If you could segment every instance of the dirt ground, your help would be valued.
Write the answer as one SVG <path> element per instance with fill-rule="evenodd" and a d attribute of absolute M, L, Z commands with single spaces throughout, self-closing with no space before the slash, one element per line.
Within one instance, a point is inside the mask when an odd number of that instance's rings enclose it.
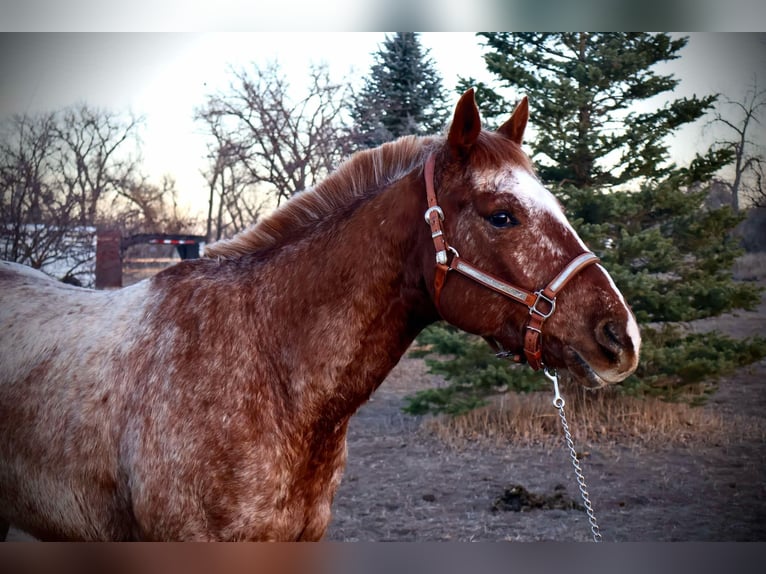
<path fill-rule="evenodd" d="M 522 447 L 473 444 L 462 449 L 450 448 L 426 430 L 425 419 L 402 413 L 403 396 L 437 382 L 419 359 L 405 358 L 366 405 L 352 419 L 348 440 L 349 460 L 344 478 L 335 499 L 333 521 L 325 539 L 341 541 L 591 541 L 586 513 L 580 510 L 492 511 L 493 504 L 509 486 L 520 485 L 532 493 L 550 496 L 563 486 L 568 496 L 579 501 L 579 489 L 562 439 L 559 446 Z M 766 541 L 766 446 L 763 441 L 729 436 L 699 444 L 642 446 L 613 444 L 575 445 L 590 454 L 581 463 L 604 541 Z M 766 359 L 719 380 L 719 389 L 703 408 L 762 425 L 766 416 Z M 696 331 L 716 328 L 737 337 L 766 333 L 766 297 L 757 310 L 698 322 L 689 327 Z"/>
<path fill-rule="evenodd" d="M 527 447 L 472 444 L 465 448 L 451 448 L 427 430 L 426 418 L 403 414 L 404 397 L 418 389 L 434 386 L 439 380 L 427 373 L 423 360 L 405 357 L 366 405 L 353 417 L 348 438 L 348 465 L 333 506 L 333 520 L 325 539 L 331 541 L 587 541 L 592 539 L 586 515 L 582 510 L 539 509 L 517 512 L 492 509 L 494 503 L 511 485 L 520 485 L 531 493 L 546 496 L 561 492 L 562 487 L 569 498 L 579 502 L 579 493 L 563 439 L 552 446 Z M 715 437 L 703 444 L 641 446 L 614 444 L 575 445 L 590 454 L 581 462 L 604 541 L 766 541 L 766 446 L 763 441 L 728 436 L 717 444 Z M 763 425 L 766 414 L 766 359 L 719 380 L 719 390 L 703 408 Z M 766 332 L 766 295 L 758 310 L 697 322 L 689 327 L 696 331 L 717 328 L 738 338 Z M 28 540 L 25 534 L 11 529 L 8 540 Z"/>

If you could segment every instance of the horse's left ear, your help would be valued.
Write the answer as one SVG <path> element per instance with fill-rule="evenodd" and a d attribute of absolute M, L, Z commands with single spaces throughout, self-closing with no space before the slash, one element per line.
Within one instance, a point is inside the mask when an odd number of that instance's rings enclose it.
<path fill-rule="evenodd" d="M 509 120 L 504 123 L 497 131 L 520 146 L 523 140 L 523 136 L 529 117 L 529 112 L 528 99 L 525 95 L 517 105 Z"/>
<path fill-rule="evenodd" d="M 481 124 L 479 112 L 474 96 L 474 89 L 470 88 L 461 97 L 456 107 L 453 119 L 448 136 L 448 142 L 452 148 L 462 154 L 466 152 L 475 142 L 481 130 Z"/>

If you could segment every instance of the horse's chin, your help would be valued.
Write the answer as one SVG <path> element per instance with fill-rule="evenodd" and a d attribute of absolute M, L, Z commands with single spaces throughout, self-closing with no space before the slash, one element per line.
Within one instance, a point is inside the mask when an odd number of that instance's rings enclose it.
<path fill-rule="evenodd" d="M 564 361 L 566 370 L 570 378 L 579 384 L 587 388 L 594 389 L 603 387 L 611 383 L 599 375 L 582 356 L 581 354 L 571 347 L 566 347 L 564 354 Z"/>

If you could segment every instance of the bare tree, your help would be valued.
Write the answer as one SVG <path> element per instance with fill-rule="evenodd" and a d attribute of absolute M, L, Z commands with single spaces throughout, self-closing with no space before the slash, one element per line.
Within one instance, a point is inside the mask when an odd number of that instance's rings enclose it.
<path fill-rule="evenodd" d="M 751 181 L 746 184 L 745 193 L 752 206 L 766 209 L 766 161 L 762 155 L 753 162 L 751 172 L 752 176 Z"/>
<path fill-rule="evenodd" d="M 0 140 L 0 220 L 2 227 L 0 234 L 0 255 L 3 259 L 21 262 L 39 269 L 58 264 L 58 274 L 64 278 L 74 277 L 85 263 L 82 256 L 68 256 L 72 244 L 87 241 L 87 228 L 74 228 L 71 224 L 77 212 L 77 202 L 74 196 L 59 189 L 55 174 L 60 161 L 56 114 L 50 113 L 37 116 L 16 116 L 3 124 Z"/>
<path fill-rule="evenodd" d="M 295 101 L 291 98 L 289 86 L 277 63 L 264 67 L 253 66 L 251 71 L 235 71 L 233 80 L 227 91 L 210 96 L 203 108 L 197 111 L 196 117 L 205 123 L 211 137 L 208 156 L 211 163 L 207 176 L 210 189 L 208 226 L 210 234 L 215 210 L 212 205 L 217 202 L 217 237 L 221 236 L 223 227 L 231 227 L 234 232 L 255 219 L 244 221 L 246 217 L 253 218 L 257 216 L 266 198 L 278 204 L 292 195 L 313 185 L 330 171 L 350 150 L 348 120 L 344 115 L 345 101 L 351 91 L 348 85 L 332 83 L 326 66 L 310 67 L 308 89 L 304 96 Z"/>
<path fill-rule="evenodd" d="M 231 127 L 224 127 L 226 117 L 207 107 L 196 112 L 196 119 L 204 122 L 211 137 L 208 143 L 208 159 L 210 163 L 208 169 L 203 172 L 207 180 L 209 192 L 206 236 L 209 240 L 218 239 L 227 234 L 227 230 L 231 227 L 232 234 L 258 218 L 264 199 L 251 190 L 251 178 L 245 165 L 240 159 L 243 155 L 242 144 L 235 140 L 230 132 Z"/>
<path fill-rule="evenodd" d="M 725 99 L 722 105 L 733 111 L 725 116 L 719 109 L 713 121 L 721 124 L 729 129 L 733 137 L 717 142 L 720 146 L 731 151 L 734 162 L 734 178 L 728 183 L 732 196 L 732 206 L 735 211 L 740 211 L 740 197 L 748 197 L 752 202 L 764 204 L 765 200 L 763 186 L 764 156 L 757 143 L 750 138 L 755 127 L 761 125 L 760 115 L 762 109 L 766 108 L 766 89 L 758 89 L 756 80 L 741 100 Z"/>
<path fill-rule="evenodd" d="M 139 160 L 137 156 L 137 129 L 143 120 L 109 111 L 97 109 L 83 104 L 68 108 L 59 113 L 56 130 L 60 148 L 58 169 L 61 175 L 61 183 L 68 193 L 78 199 L 79 207 L 78 214 L 80 225 L 93 224 L 98 216 L 98 207 L 102 197 L 111 194 L 127 194 L 131 188 L 130 181 L 137 176 Z M 132 143 L 134 150 L 126 150 Z"/>
<path fill-rule="evenodd" d="M 50 272 L 61 278 L 73 279 L 93 263 L 93 242 L 97 224 L 143 220 L 141 225 L 160 225 L 168 210 L 164 207 L 173 186 L 160 188 L 149 185 L 141 173 L 138 132 L 142 120 L 133 117 L 82 105 L 48 113 L 16 116 L 0 125 L 0 254 L 2 258 L 24 263 Z"/>
<path fill-rule="evenodd" d="M 175 180 L 168 175 L 164 175 L 159 185 L 153 184 L 145 176 L 129 182 L 119 195 L 114 195 L 110 204 L 99 218 L 99 223 L 114 229 L 120 229 L 123 236 L 141 233 L 190 233 L 197 228 L 199 222 L 179 208 L 178 201 L 178 191 Z"/>

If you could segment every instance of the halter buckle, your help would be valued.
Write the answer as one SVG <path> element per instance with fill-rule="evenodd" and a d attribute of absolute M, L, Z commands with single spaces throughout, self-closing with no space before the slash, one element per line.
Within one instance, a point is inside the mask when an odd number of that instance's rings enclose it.
<path fill-rule="evenodd" d="M 436 253 L 436 260 L 438 264 L 443 265 L 447 265 L 448 261 L 448 252 L 452 252 L 454 258 L 460 258 L 458 251 L 454 247 L 450 246 L 446 246 L 446 250 L 441 250 Z"/>
<path fill-rule="evenodd" d="M 424 215 L 425 222 L 430 225 L 430 216 L 432 212 L 436 212 L 440 220 L 444 221 L 445 217 L 443 212 L 441 208 L 437 205 L 438 206 L 433 206 L 427 209 Z"/>
<path fill-rule="evenodd" d="M 552 315 L 555 310 L 555 297 L 551 299 L 544 295 L 542 291 L 537 291 L 533 294 L 535 294 L 537 298 L 533 304 L 530 308 L 530 315 L 534 313 L 538 315 L 543 319 L 547 319 Z M 540 310 L 538 307 L 538 305 L 542 299 L 550 305 L 550 310 L 546 313 Z"/>

